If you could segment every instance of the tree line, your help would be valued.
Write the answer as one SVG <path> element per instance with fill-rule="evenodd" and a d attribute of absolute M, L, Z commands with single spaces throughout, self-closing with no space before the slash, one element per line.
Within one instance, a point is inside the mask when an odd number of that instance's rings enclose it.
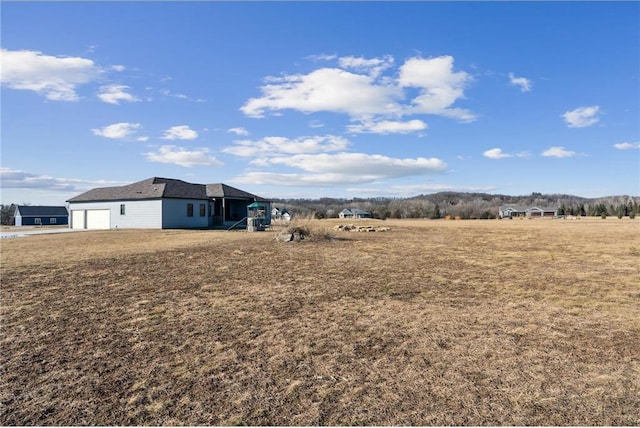
<path fill-rule="evenodd" d="M 466 219 L 497 219 L 500 206 L 510 205 L 556 209 L 557 215 L 585 216 L 603 216 L 634 217 L 640 213 L 640 197 L 633 197 L 625 195 L 596 198 L 586 198 L 563 194 L 544 194 L 535 192 L 530 195 L 520 196 L 499 195 L 482 193 L 440 192 L 434 194 L 420 195 L 407 198 L 387 198 L 383 197 L 367 198 L 350 198 L 288 199 L 273 199 L 273 205 L 281 209 L 287 209 L 292 216 L 321 218 L 336 218 L 344 208 L 357 208 L 371 212 L 373 218 L 380 219 L 393 218 L 397 219 L 424 218 L 436 219 L 448 216 Z M 5 225 L 12 225 L 16 205 L 0 204 L 0 224 Z"/>
<path fill-rule="evenodd" d="M 515 196 L 480 193 L 446 192 L 433 193 L 406 198 L 387 198 L 383 197 L 365 198 L 276 199 L 272 201 L 274 206 L 288 210 L 292 216 L 323 218 L 336 218 L 344 208 L 358 208 L 370 212 L 374 218 L 380 219 L 393 218 L 397 219 L 420 218 L 438 219 L 448 216 L 466 219 L 493 219 L 498 217 L 500 206 L 512 205 L 527 207 L 554 208 L 558 215 L 585 216 L 634 216 L 640 213 L 640 197 L 632 197 L 625 195 L 596 198 L 586 198 L 563 194 L 544 194 L 535 192 L 530 195 Z"/>

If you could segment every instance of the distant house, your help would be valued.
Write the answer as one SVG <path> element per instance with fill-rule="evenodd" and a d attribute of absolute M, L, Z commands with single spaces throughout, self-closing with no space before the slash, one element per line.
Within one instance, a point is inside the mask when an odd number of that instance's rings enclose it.
<path fill-rule="evenodd" d="M 263 202 L 268 206 L 266 224 L 270 224 L 271 216 L 270 201 L 250 193 L 221 183 L 213 184 L 196 184 L 169 178 L 153 177 L 142 181 L 123 186 L 92 189 L 68 200 L 70 215 L 70 227 L 76 229 L 105 229 L 128 228 L 164 229 L 173 228 L 228 228 L 240 226 L 246 227 L 247 207 L 254 202 Z"/>
<path fill-rule="evenodd" d="M 356 218 L 354 219 L 363 218 L 371 218 L 372 214 L 370 212 L 366 211 L 356 208 L 344 208 L 339 214 L 339 218 L 345 219 L 348 218 Z"/>
<path fill-rule="evenodd" d="M 286 208 L 281 209 L 273 206 L 271 215 L 273 220 L 280 220 L 282 221 L 289 222 L 291 218 L 291 214 L 288 212 Z"/>
<path fill-rule="evenodd" d="M 67 225 L 69 216 L 67 208 L 63 206 L 41 206 L 17 205 L 15 211 L 14 216 L 15 226 L 28 226 L 61 225 Z"/>
<path fill-rule="evenodd" d="M 507 206 L 500 206 L 499 209 L 499 217 L 502 218 L 525 217 L 529 218 L 546 217 L 552 217 L 556 216 L 557 210 L 556 208 L 551 208 L 547 207 L 543 208 L 539 207 Z"/>
<path fill-rule="evenodd" d="M 533 218 L 538 217 L 552 217 L 556 216 L 557 212 L 556 208 L 543 207 L 545 208 L 537 207 L 530 207 L 526 212 L 527 217 Z"/>

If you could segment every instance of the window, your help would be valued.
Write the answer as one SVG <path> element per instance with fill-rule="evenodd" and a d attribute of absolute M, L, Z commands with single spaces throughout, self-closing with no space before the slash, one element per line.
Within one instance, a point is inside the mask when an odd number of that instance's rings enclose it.
<path fill-rule="evenodd" d="M 35 218 L 34 221 L 35 224 L 37 224 L 41 225 L 42 223 L 41 218 Z"/>
<path fill-rule="evenodd" d="M 120 204 L 120 215 L 125 215 L 125 204 Z"/>
<path fill-rule="evenodd" d="M 187 206 L 187 217 L 193 217 L 194 211 L 194 205 L 192 203 L 188 203 Z"/>
<path fill-rule="evenodd" d="M 200 204 L 199 207 L 199 213 L 200 217 L 205 217 L 206 215 L 206 204 Z"/>
<path fill-rule="evenodd" d="M 57 219 L 55 218 L 50 218 L 50 224 L 55 224 L 57 223 Z"/>

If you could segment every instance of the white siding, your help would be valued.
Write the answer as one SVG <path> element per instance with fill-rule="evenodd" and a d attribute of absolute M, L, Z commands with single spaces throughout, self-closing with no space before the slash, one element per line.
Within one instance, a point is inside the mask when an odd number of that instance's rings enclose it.
<path fill-rule="evenodd" d="M 209 226 L 208 212 L 208 207 L 209 201 L 205 200 L 173 199 L 163 199 L 162 204 L 162 228 L 205 228 Z M 193 217 L 187 217 L 187 204 L 193 204 Z M 205 216 L 200 217 L 200 204 L 205 204 Z"/>
<path fill-rule="evenodd" d="M 137 228 L 150 229 L 173 228 L 207 228 L 209 224 L 209 201 L 205 200 L 173 199 L 155 200 L 102 202 L 70 203 L 69 208 L 72 213 L 72 228 L 84 228 L 88 225 L 84 222 L 86 210 L 110 210 L 110 228 Z M 189 203 L 193 204 L 193 217 L 187 217 L 187 207 Z M 205 204 L 205 216 L 200 217 L 200 204 Z M 121 214 L 121 207 L 124 203 L 124 214 Z"/>
<path fill-rule="evenodd" d="M 123 201 L 115 202 L 112 213 L 112 228 L 135 228 L 158 229 L 162 228 L 162 200 L 145 200 L 143 201 Z M 125 214 L 121 215 L 120 204 L 125 204 Z"/>
<path fill-rule="evenodd" d="M 162 228 L 162 200 L 146 200 L 142 201 L 126 201 L 104 202 L 70 203 L 69 208 L 72 212 L 72 228 L 85 228 L 84 218 L 86 210 L 97 210 L 106 209 L 110 211 L 110 228 L 137 228 L 158 229 Z M 120 205 L 125 204 L 125 214 L 121 215 Z M 81 226 L 77 223 L 82 222 Z"/>

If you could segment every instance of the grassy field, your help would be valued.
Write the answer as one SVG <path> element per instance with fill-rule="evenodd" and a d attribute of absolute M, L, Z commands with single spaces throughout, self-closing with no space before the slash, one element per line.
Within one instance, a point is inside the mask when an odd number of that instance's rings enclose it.
<path fill-rule="evenodd" d="M 338 221 L 317 221 L 307 224 L 319 237 L 291 243 L 276 242 L 274 230 L 260 233 L 208 231 L 92 231 L 2 240 L 1 275 L 0 425 L 640 425 L 640 220 L 594 219 L 574 220 L 402 221 L 358 222 L 391 227 L 388 232 L 364 233 L 332 231 Z"/>

